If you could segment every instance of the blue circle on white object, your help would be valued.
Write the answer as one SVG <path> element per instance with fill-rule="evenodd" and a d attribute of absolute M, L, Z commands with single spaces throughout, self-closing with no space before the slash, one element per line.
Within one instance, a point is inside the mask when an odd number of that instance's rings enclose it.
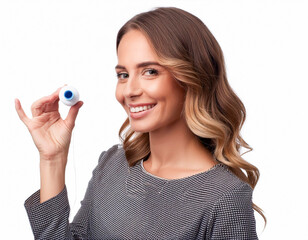
<path fill-rule="evenodd" d="M 66 92 L 65 90 L 64 97 L 68 100 L 69 100 L 73 99 L 74 95 L 72 91 L 71 90 L 67 90 Z"/>
<path fill-rule="evenodd" d="M 61 101 L 63 103 L 68 106 L 72 106 L 76 104 L 79 100 L 79 94 L 77 90 L 77 89 L 72 86 L 63 86 L 59 93 L 59 98 Z"/>

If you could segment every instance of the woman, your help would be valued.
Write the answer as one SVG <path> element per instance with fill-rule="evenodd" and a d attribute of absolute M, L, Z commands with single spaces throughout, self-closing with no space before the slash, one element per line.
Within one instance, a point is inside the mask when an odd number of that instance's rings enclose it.
<path fill-rule="evenodd" d="M 71 135 L 81 102 L 72 107 L 66 119 L 61 119 L 58 111 L 59 89 L 53 94 L 34 103 L 32 107 L 32 120 L 26 116 L 18 100 L 16 100 L 16 108 L 20 118 L 27 126 L 40 153 L 41 188 L 26 200 L 25 205 L 34 234 L 36 239 L 257 239 L 253 208 L 263 216 L 262 211 L 252 203 L 252 192 L 258 180 L 259 173 L 257 168 L 244 160 L 239 153 L 240 147 L 251 148 L 240 136 L 240 130 L 245 120 L 245 107 L 229 86 L 226 75 L 223 55 L 218 43 L 204 24 L 196 17 L 180 9 L 174 8 L 159 8 L 135 16 L 119 30 L 117 38 L 117 48 L 118 62 L 116 69 L 118 80 L 116 91 L 116 98 L 127 113 L 128 117 L 118 133 L 123 144 L 117 144 L 101 154 L 98 165 L 94 170 L 81 206 L 72 223 L 68 223 L 69 208 L 65 183 L 65 169 Z"/>

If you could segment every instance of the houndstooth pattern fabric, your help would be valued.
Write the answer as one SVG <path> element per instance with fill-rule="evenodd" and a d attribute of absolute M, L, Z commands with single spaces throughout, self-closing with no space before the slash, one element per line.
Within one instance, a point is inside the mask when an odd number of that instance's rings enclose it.
<path fill-rule="evenodd" d="M 184 178 L 171 180 L 160 178 L 152 175 L 143 168 L 143 161 L 139 161 L 135 166 L 129 167 L 126 159 L 124 150 L 121 145 L 116 144 L 108 150 L 103 152 L 99 158 L 98 164 L 94 170 L 79 210 L 70 224 L 68 220 L 70 210 L 66 187 L 56 196 L 40 204 L 40 194 L 39 190 L 30 196 L 24 203 L 35 239 L 57 240 L 62 239 L 218 239 L 246 239 L 253 240 L 257 238 L 254 212 L 252 208 L 252 190 L 250 186 L 239 179 L 226 166 L 221 163 L 207 171 Z"/>

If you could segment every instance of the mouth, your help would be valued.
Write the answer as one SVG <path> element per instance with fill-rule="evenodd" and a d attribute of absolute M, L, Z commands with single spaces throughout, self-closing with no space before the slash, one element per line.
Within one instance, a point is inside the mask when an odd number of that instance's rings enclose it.
<path fill-rule="evenodd" d="M 147 115 L 151 113 L 157 104 L 152 104 L 150 105 L 137 107 L 135 108 L 130 108 L 129 113 L 130 118 L 134 119 L 138 119 L 142 118 Z"/>
<path fill-rule="evenodd" d="M 155 104 L 151 104 L 149 105 L 134 107 L 130 107 L 129 109 L 130 113 L 137 113 L 147 111 L 151 109 L 155 106 L 157 105 Z"/>

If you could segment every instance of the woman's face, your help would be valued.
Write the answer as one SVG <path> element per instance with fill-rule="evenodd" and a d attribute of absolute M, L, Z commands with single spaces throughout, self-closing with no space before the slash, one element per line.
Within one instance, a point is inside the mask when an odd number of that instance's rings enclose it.
<path fill-rule="evenodd" d="M 130 122 L 131 129 L 137 132 L 149 132 L 165 128 L 180 120 L 183 107 L 184 97 L 184 90 L 166 69 L 162 66 L 158 64 L 157 57 L 146 37 L 139 30 L 129 30 L 123 37 L 118 47 L 118 64 L 116 68 L 118 79 L 116 90 L 116 98 L 123 107 L 128 115 Z"/>

